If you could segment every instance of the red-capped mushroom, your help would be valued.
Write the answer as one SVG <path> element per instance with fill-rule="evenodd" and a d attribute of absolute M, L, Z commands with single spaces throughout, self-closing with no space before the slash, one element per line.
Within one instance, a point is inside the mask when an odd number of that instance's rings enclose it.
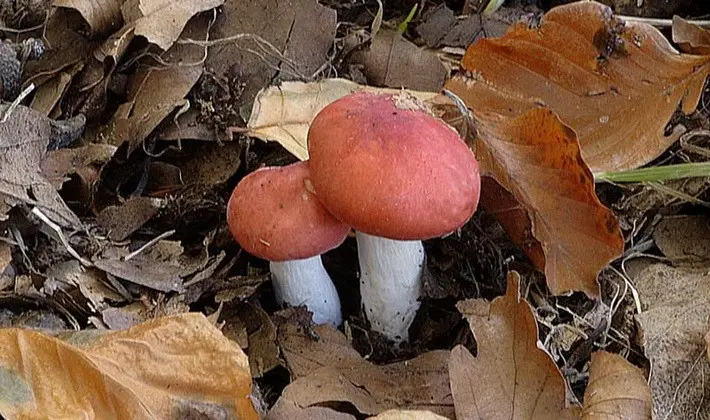
<path fill-rule="evenodd" d="M 403 92 L 396 95 L 359 92 L 340 99 L 325 107 L 312 122 L 308 135 L 309 167 L 319 199 L 335 217 L 356 229 L 360 267 L 362 304 L 373 329 L 396 341 L 408 340 L 408 330 L 419 306 L 421 291 L 420 278 L 425 256 L 421 240 L 443 236 L 461 227 L 477 209 L 480 191 L 480 175 L 474 154 L 451 127 L 429 113 L 426 107 L 410 95 Z"/>
<path fill-rule="evenodd" d="M 245 251 L 269 261 L 276 299 L 279 304 L 285 303 L 292 306 L 305 305 L 313 314 L 313 321 L 318 324 L 327 323 L 339 325 L 342 319 L 339 297 L 330 277 L 322 265 L 320 254 L 339 246 L 345 239 L 350 228 L 336 219 L 323 207 L 314 194 L 307 163 L 301 162 L 283 167 L 271 167 L 259 169 L 244 177 L 234 190 L 227 205 L 227 221 L 232 234 Z"/>

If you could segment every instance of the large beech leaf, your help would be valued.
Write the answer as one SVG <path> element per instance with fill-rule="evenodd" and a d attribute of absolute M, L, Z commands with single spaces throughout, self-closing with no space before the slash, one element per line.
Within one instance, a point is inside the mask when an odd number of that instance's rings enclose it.
<path fill-rule="evenodd" d="M 666 126 L 678 107 L 686 114 L 695 110 L 701 94 L 704 81 L 710 70 L 710 57 L 679 54 L 658 30 L 646 24 L 622 22 L 614 17 L 608 7 L 594 2 L 578 2 L 552 9 L 545 15 L 540 28 L 530 28 L 522 24 L 514 25 L 501 39 L 481 39 L 468 49 L 462 61 L 466 73 L 451 79 L 445 87 L 460 97 L 471 109 L 509 116 L 520 115 L 529 109 L 544 106 L 556 112 L 564 123 L 577 132 L 585 161 L 593 172 L 634 168 L 647 163 L 659 155 L 680 136 L 680 130 L 666 134 Z"/>
<path fill-rule="evenodd" d="M 482 173 L 491 177 L 483 180 L 481 205 L 499 220 L 513 241 L 520 245 L 539 270 L 544 271 L 551 291 L 556 294 L 572 291 L 582 291 L 593 298 L 599 294 L 597 275 L 600 269 L 622 252 L 624 243 L 617 220 L 613 213 L 602 205 L 595 194 L 593 176 L 582 160 L 575 135 L 550 110 L 534 109 L 517 118 L 502 117 L 494 114 L 476 114 L 479 124 L 479 142 L 475 151 Z"/>
<path fill-rule="evenodd" d="M 449 362 L 449 371 L 456 418 L 473 420 L 480 419 L 555 419 L 559 420 L 579 418 L 579 407 L 566 407 L 565 384 L 562 374 L 549 355 L 538 346 L 538 329 L 531 307 L 520 295 L 520 276 L 514 272 L 508 274 L 507 294 L 490 303 L 483 299 L 461 301 L 457 306 L 470 325 L 476 339 L 478 356 L 474 358 L 467 349 L 460 345 L 452 350 Z"/>

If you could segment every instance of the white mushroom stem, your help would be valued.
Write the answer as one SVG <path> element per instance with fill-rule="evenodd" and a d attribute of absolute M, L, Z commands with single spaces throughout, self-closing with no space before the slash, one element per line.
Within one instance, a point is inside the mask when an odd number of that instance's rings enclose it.
<path fill-rule="evenodd" d="M 369 235 L 358 231 L 356 235 L 360 268 L 360 286 L 362 301 L 367 319 L 371 322 L 371 329 L 380 333 L 397 342 L 408 340 L 408 330 L 420 305 L 419 299 L 421 295 L 421 276 L 425 255 L 422 241 L 402 241 Z"/>
<path fill-rule="evenodd" d="M 338 327 L 342 322 L 341 307 L 340 300 L 332 280 L 324 268 L 320 255 L 310 258 L 277 262 L 271 261 L 270 266 L 276 301 L 281 305 L 285 303 L 291 306 L 306 306 L 313 314 L 313 320 L 315 324 L 331 323 Z"/>

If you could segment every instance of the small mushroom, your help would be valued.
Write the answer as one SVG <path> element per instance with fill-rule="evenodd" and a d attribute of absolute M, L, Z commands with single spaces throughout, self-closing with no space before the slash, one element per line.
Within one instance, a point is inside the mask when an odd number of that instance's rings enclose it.
<path fill-rule="evenodd" d="M 231 233 L 244 250 L 253 255 L 270 261 L 270 267 L 277 303 L 295 306 L 305 305 L 313 314 L 313 321 L 317 324 L 330 323 L 336 325 L 341 325 L 342 317 L 339 297 L 332 281 L 322 264 L 321 254 L 338 246 L 344 241 L 350 228 L 333 217 L 315 197 L 307 163 L 301 162 L 282 167 L 269 167 L 256 170 L 242 179 L 232 193 L 227 208 L 227 220 Z"/>
<path fill-rule="evenodd" d="M 373 329 L 396 342 L 408 340 L 408 330 L 420 305 L 421 277 L 425 255 L 421 240 L 444 236 L 463 226 L 476 210 L 480 192 L 480 176 L 477 162 L 472 152 L 452 128 L 429 113 L 428 109 L 412 96 L 403 92 L 396 95 L 359 92 L 340 99 L 325 107 L 313 121 L 308 134 L 309 168 L 319 199 L 334 216 L 356 230 L 360 268 L 360 289 L 365 313 Z"/>

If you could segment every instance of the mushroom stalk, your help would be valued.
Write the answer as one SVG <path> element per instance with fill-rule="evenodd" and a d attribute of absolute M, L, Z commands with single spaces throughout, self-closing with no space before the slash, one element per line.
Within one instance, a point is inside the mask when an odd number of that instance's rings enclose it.
<path fill-rule="evenodd" d="M 305 305 L 313 314 L 313 322 L 317 324 L 331 323 L 338 327 L 342 322 L 341 307 L 340 300 L 333 282 L 323 265 L 320 255 L 309 258 L 276 262 L 271 260 L 270 267 L 276 301 L 280 304 L 286 303 L 291 306 Z"/>
<path fill-rule="evenodd" d="M 396 342 L 408 341 L 408 330 L 420 305 L 419 299 L 421 295 L 421 276 L 425 255 L 422 242 L 418 240 L 396 240 L 370 235 L 357 231 L 356 235 L 360 268 L 360 290 L 366 317 L 370 322 L 372 330 L 376 331 Z"/>

